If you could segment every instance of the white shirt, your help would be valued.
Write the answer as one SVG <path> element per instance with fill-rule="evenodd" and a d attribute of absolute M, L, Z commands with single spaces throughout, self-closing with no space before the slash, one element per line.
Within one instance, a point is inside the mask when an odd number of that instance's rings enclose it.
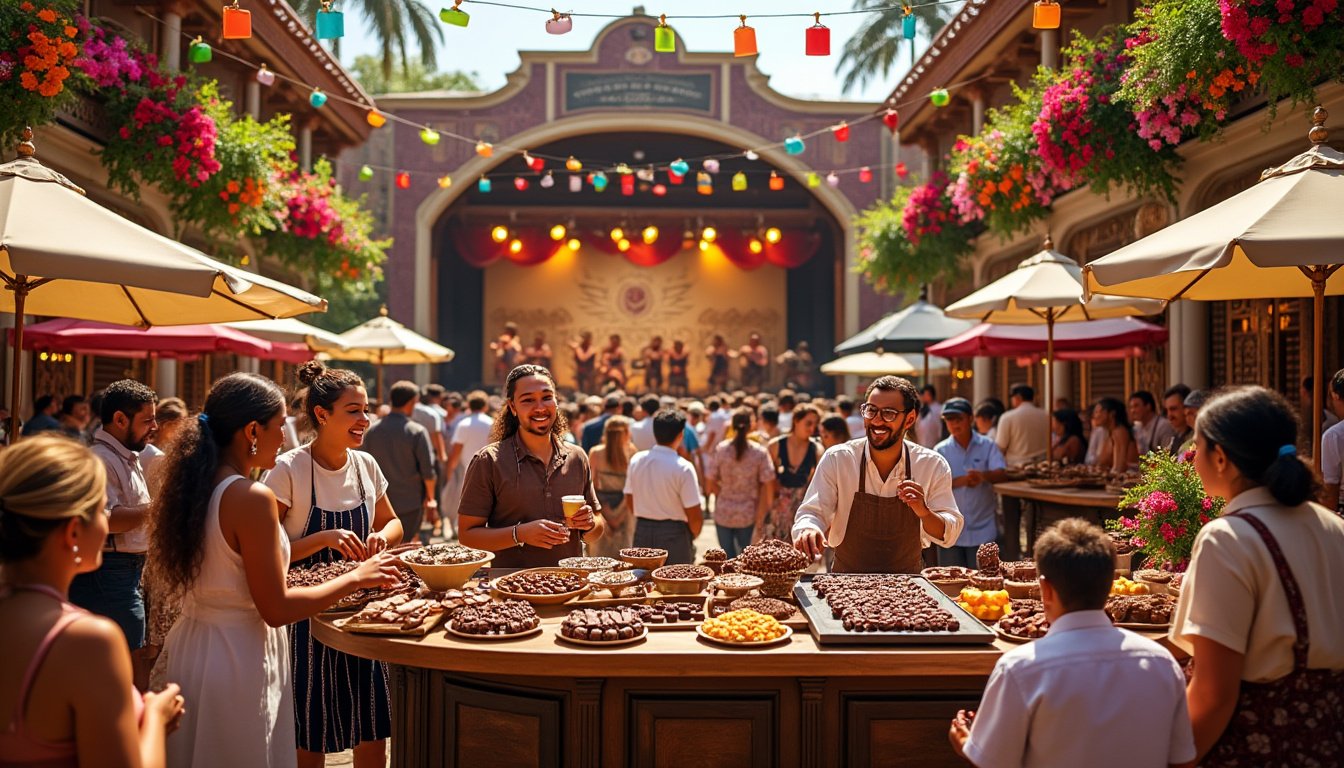
<path fill-rule="evenodd" d="M 315 486 L 317 507 L 329 511 L 344 511 L 356 508 L 362 503 L 366 504 L 369 530 L 373 530 L 374 508 L 377 499 L 385 495 L 388 484 L 373 455 L 360 451 L 349 451 L 346 465 L 336 470 L 329 470 L 313 462 L 311 453 L 306 446 L 283 454 L 277 458 L 275 468 L 268 472 L 263 481 L 274 493 L 279 503 L 288 508 L 281 522 L 290 540 L 302 538 L 314 502 L 311 491 Z M 365 496 L 360 497 L 359 488 L 361 478 Z"/>
<path fill-rule="evenodd" d="M 927 412 L 919 417 L 916 423 L 915 430 L 918 443 L 925 447 L 932 448 L 942 440 L 942 425 L 941 421 L 942 407 L 940 403 L 934 402 L 929 405 Z"/>
<path fill-rule="evenodd" d="M 999 421 L 996 441 L 1004 455 L 1006 463 L 1011 466 L 1044 460 L 1050 443 L 1050 429 L 1045 412 L 1033 402 L 1024 402 L 1003 414 Z"/>
<path fill-rule="evenodd" d="M 866 436 L 833 446 L 822 455 L 795 518 L 791 536 L 796 540 L 805 529 L 814 529 L 826 534 L 830 547 L 838 547 L 844 539 L 848 517 L 859 482 L 859 461 L 867 442 Z M 954 545 L 964 523 L 953 496 L 951 470 L 946 460 L 934 451 L 906 440 L 911 465 L 909 477 L 924 488 L 927 507 L 946 524 L 944 536 L 941 540 L 934 538 L 920 526 L 921 545 L 927 548 L 932 542 L 947 547 Z M 904 451 L 896 466 L 884 481 L 869 455 L 866 465 L 866 492 L 882 497 L 895 497 L 900 482 L 906 478 Z"/>
<path fill-rule="evenodd" d="M 706 442 L 711 445 L 715 445 L 726 437 L 726 430 L 731 421 L 731 410 L 727 408 L 721 408 L 707 415 L 706 422 Z"/>
<path fill-rule="evenodd" d="M 1344 421 L 1326 429 L 1322 436 L 1321 457 L 1321 465 L 1324 482 L 1328 484 L 1341 485 L 1340 499 L 1344 501 L 1344 483 L 1340 482 L 1344 474 Z"/>
<path fill-rule="evenodd" d="M 140 506 L 150 503 L 151 497 L 145 471 L 138 452 L 130 451 L 117 439 L 100 427 L 95 431 L 91 450 L 105 465 L 107 474 L 105 510 L 110 514 L 115 508 Z M 148 540 L 147 526 L 143 524 L 127 532 L 113 535 L 106 549 L 126 553 L 143 553 L 147 550 Z"/>
<path fill-rule="evenodd" d="M 1156 414 L 1147 422 L 1133 424 L 1132 429 L 1140 456 L 1157 448 L 1167 446 L 1175 436 L 1175 432 L 1169 421 L 1163 416 Z"/>
<path fill-rule="evenodd" d="M 1096 768 L 1167 765 L 1192 761 L 1196 755 L 1183 675 L 1173 656 L 1155 642 L 1114 626 L 1102 610 L 1073 612 L 1057 618 L 1045 637 L 1010 650 L 998 660 L 988 682 L 964 752 L 980 768 L 1016 768 L 1020 766 L 1086 766 Z"/>
<path fill-rule="evenodd" d="M 791 430 L 793 414 L 793 411 L 780 411 L 778 417 L 778 426 L 782 434 L 783 433 L 787 433 Z"/>
<path fill-rule="evenodd" d="M 851 439 L 866 435 L 864 422 L 862 417 L 856 414 L 845 417 Z"/>
<path fill-rule="evenodd" d="M 458 463 L 464 466 L 483 448 L 490 443 L 489 438 L 493 424 L 493 419 L 485 413 L 471 413 L 457 421 L 452 433 L 451 445 L 463 445 Z"/>
<path fill-rule="evenodd" d="M 1107 432 L 1105 428 L 1093 427 L 1089 436 L 1088 446 L 1085 458 L 1084 463 L 1090 465 L 1096 464 L 1101 452 L 1104 448 L 1107 438 Z"/>
<path fill-rule="evenodd" d="M 646 451 L 651 449 L 657 445 L 653 430 L 653 424 L 651 416 L 646 418 L 633 422 L 630 429 L 630 439 L 638 451 Z"/>
<path fill-rule="evenodd" d="M 700 491 L 694 466 L 668 446 L 658 445 L 651 449 L 634 454 L 629 463 L 624 493 L 632 497 L 636 517 L 653 520 L 686 521 L 686 509 L 701 505 Z"/>

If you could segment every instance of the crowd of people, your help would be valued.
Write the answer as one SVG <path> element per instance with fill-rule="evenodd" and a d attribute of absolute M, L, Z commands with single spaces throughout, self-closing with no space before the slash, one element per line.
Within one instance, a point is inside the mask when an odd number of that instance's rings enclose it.
<path fill-rule="evenodd" d="M 1252 764 L 1329 764 L 1343 758 L 1344 620 L 1325 586 L 1344 578 L 1338 466 L 1325 468 L 1325 488 L 1296 452 L 1299 418 L 1281 396 L 1257 387 L 1205 393 L 1172 386 L 1159 401 L 1146 391 L 1093 405 L 1088 433 L 1078 412 L 1056 402 L 1048 423 L 1029 385 L 1012 387 L 1009 406 L 950 398 L 893 376 L 874 380 L 861 399 L 814 397 L 804 390 L 721 392 L 700 401 L 668 393 L 565 395 L 547 367 L 529 361 L 511 366 L 497 395 L 396 382 L 386 403 L 374 405 L 358 375 L 311 361 L 300 368 L 292 394 L 262 376 L 238 372 L 215 382 L 199 414 L 131 379 L 115 382 L 92 399 L 39 400 L 23 441 L 0 451 L 0 623 L 0 656 L 21 661 L 0 670 L 0 765 L 321 765 L 326 754 L 352 749 L 356 766 L 383 766 L 392 717 L 386 665 L 328 649 L 309 633 L 308 619 L 356 590 L 397 580 L 391 547 L 440 535 L 495 554 L 495 567 L 552 565 L 565 556 L 615 553 L 628 546 L 666 548 L 669 563 L 695 562 L 695 541 L 711 515 L 720 547 L 732 558 L 754 540 L 784 538 L 829 570 L 912 574 L 931 563 L 974 566 L 978 545 L 998 540 L 1008 560 L 1034 551 L 1052 631 L 1045 640 L 1003 655 L 977 713 L 961 713 L 951 726 L 952 744 L 975 764 L 1071 765 L 1073 755 L 1137 755 L 1122 749 L 1095 751 L 1100 738 L 1120 738 L 1135 711 L 1154 721 L 1146 763 L 1231 765 L 1250 748 L 1273 757 Z M 1227 513 L 1200 530 L 1171 632 L 1171 644 L 1196 660 L 1188 686 L 1166 649 L 1111 628 L 1101 612 L 1112 570 L 1110 541 L 1096 527 L 1069 520 L 1033 542 L 1024 510 L 992 492 L 1008 466 L 1046 459 L 1125 469 L 1156 448 L 1190 456 L 1209 493 L 1228 499 Z M 342 560 L 359 566 L 321 585 L 289 586 L 288 570 Z M 1344 430 L 1332 426 L 1321 458 L 1338 461 Z M 1330 408 L 1344 416 L 1343 370 L 1332 379 Z M 578 514 L 564 515 L 562 498 L 583 498 Z"/>

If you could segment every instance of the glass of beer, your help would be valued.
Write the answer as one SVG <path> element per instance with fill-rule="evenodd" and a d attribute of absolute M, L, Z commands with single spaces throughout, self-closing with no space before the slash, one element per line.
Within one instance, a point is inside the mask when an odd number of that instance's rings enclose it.
<path fill-rule="evenodd" d="M 586 498 L 582 495 L 566 495 L 561 498 L 564 517 L 567 526 L 573 527 L 573 519 L 579 511 L 586 503 Z"/>

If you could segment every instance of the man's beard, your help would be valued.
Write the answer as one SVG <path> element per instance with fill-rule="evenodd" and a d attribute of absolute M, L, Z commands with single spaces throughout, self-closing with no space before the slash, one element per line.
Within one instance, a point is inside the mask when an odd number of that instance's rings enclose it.
<path fill-rule="evenodd" d="M 904 428 L 889 427 L 889 432 L 885 440 L 880 441 L 873 436 L 873 426 L 868 426 L 865 430 L 868 440 L 872 448 L 876 450 L 884 450 L 898 444 L 903 438 L 906 431 Z"/>

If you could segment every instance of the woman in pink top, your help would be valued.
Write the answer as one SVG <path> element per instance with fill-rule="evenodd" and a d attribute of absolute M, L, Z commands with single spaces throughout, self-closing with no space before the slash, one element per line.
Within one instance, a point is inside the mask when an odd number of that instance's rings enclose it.
<path fill-rule="evenodd" d="M 98 569 L 109 523 L 104 513 L 106 477 L 103 465 L 85 446 L 63 437 L 38 436 L 0 452 L 0 558 L 5 586 L 0 595 L 0 660 L 0 746 L 0 767 L 111 766 L 161 766 L 165 764 L 165 735 L 175 727 L 184 709 L 176 684 L 159 693 L 139 694 L 132 685 L 131 659 L 121 631 L 110 620 L 84 612 L 66 600 L 73 576 Z"/>

